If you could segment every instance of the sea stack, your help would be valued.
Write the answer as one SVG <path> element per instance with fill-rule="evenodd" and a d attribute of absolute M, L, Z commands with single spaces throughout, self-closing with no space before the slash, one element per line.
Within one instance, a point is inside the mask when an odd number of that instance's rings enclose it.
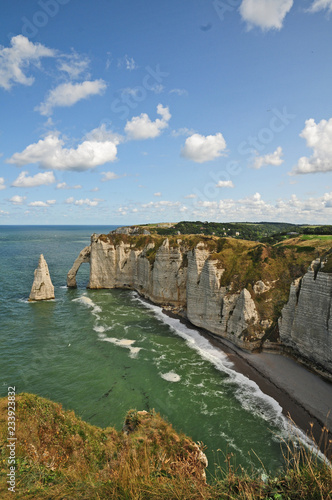
<path fill-rule="evenodd" d="M 49 271 L 47 263 L 44 257 L 41 253 L 39 260 L 38 266 L 34 273 L 34 280 L 30 294 L 29 301 L 47 300 L 55 298 L 54 293 L 54 287 L 51 280 Z"/>

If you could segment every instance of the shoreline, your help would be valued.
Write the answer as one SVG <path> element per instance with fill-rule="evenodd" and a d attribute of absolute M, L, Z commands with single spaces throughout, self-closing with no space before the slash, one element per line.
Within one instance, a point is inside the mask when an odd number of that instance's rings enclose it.
<path fill-rule="evenodd" d="M 281 406 L 283 415 L 288 418 L 309 437 L 314 440 L 323 453 L 331 460 L 332 454 L 332 449 L 326 450 L 325 442 L 332 441 L 332 384 L 309 370 L 292 358 L 281 353 L 271 353 L 267 352 L 255 353 L 249 353 L 232 344 L 226 339 L 220 338 L 208 331 L 194 325 L 187 319 L 169 310 L 162 307 L 163 314 L 178 320 L 188 328 L 197 331 L 208 340 L 215 347 L 222 350 L 228 357 L 233 364 L 235 370 L 256 383 L 262 392 L 276 400 Z M 324 440 L 321 440 L 323 429 L 327 429 Z"/>

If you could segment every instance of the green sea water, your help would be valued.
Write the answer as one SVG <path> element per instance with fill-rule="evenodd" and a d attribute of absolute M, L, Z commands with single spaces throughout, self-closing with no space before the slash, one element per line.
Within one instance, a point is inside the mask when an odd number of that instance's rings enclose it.
<path fill-rule="evenodd" d="M 216 462 L 224 465 L 224 454 L 234 453 L 236 463 L 246 467 L 261 467 L 258 456 L 268 471 L 274 471 L 282 465 L 281 440 L 288 435 L 289 428 L 277 402 L 262 393 L 254 382 L 236 372 L 225 354 L 194 330 L 163 314 L 160 307 L 144 303 L 135 292 L 122 290 L 87 290 L 89 264 L 82 265 L 77 277 L 78 288 L 74 290 L 66 288 L 66 275 L 81 249 L 88 244 L 91 233 L 109 232 L 113 227 L 63 226 L 1 226 L 0 231 L 0 314 L 1 322 L 0 345 L 0 394 L 5 397 L 8 385 L 16 387 L 17 392 L 31 392 L 62 403 L 65 408 L 73 410 L 86 421 L 102 427 L 111 426 L 121 429 L 126 412 L 132 408 L 158 411 L 178 430 L 205 444 L 212 472 Z M 46 258 L 55 290 L 55 300 L 37 303 L 27 302 L 40 253 Z"/>

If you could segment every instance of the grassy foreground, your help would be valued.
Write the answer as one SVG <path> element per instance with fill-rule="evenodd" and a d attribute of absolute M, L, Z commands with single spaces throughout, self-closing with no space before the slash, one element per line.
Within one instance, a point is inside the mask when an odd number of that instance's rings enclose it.
<path fill-rule="evenodd" d="M 332 471 L 331 466 L 318 460 L 314 453 L 289 445 L 284 470 L 280 475 L 272 478 L 260 473 L 249 475 L 240 469 L 232 468 L 230 455 L 225 457 L 226 472 L 217 468 L 216 477 L 208 477 L 208 485 L 204 476 L 204 457 L 199 446 L 183 434 L 179 434 L 156 413 L 139 412 L 132 410 L 127 414 L 124 427 L 126 432 L 119 432 L 112 428 L 102 429 L 84 422 L 71 411 L 66 411 L 58 404 L 31 394 L 19 394 L 16 399 L 16 493 L 7 491 L 8 458 L 7 437 L 7 398 L 0 399 L 0 435 L 1 455 L 0 498 L 41 499 L 125 499 L 129 500 L 158 499 L 162 500 L 185 499 L 191 500 L 200 499 L 264 499 L 268 500 L 311 499 L 332 500 Z"/>

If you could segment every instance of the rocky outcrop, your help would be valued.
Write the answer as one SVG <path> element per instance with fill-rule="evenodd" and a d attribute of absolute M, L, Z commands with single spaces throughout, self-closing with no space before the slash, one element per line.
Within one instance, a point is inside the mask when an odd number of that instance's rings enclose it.
<path fill-rule="evenodd" d="M 47 263 L 44 257 L 41 253 L 39 260 L 38 266 L 34 273 L 34 280 L 29 297 L 29 301 L 36 301 L 54 299 L 54 287 L 52 283 Z"/>
<path fill-rule="evenodd" d="M 332 274 L 319 271 L 321 261 L 315 260 L 309 268 L 308 272 L 301 278 L 295 280 L 291 286 L 288 303 L 283 307 L 279 324 L 279 329 L 281 341 L 295 353 L 305 360 L 311 361 L 317 367 L 332 373 Z"/>
<path fill-rule="evenodd" d="M 76 274 L 82 263 L 86 263 L 90 262 L 90 258 L 91 246 L 87 246 L 82 250 L 77 258 L 74 263 L 67 276 L 67 286 L 70 288 L 75 288 L 77 287 L 76 278 Z"/>

